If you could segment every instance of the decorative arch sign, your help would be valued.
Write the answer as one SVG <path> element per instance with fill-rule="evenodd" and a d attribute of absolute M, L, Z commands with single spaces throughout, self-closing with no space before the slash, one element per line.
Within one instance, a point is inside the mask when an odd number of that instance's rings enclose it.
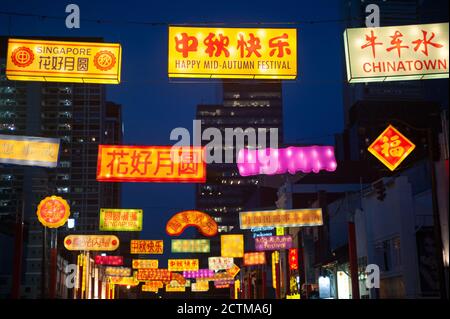
<path fill-rule="evenodd" d="M 171 218 L 169 220 L 166 225 L 166 233 L 171 236 L 178 236 L 182 234 L 186 228 L 191 226 L 196 227 L 201 234 L 207 237 L 211 237 L 216 235 L 218 231 L 217 224 L 212 217 L 207 214 L 206 213 L 194 210 L 186 210 L 188 211 L 183 211 L 176 214 Z"/>

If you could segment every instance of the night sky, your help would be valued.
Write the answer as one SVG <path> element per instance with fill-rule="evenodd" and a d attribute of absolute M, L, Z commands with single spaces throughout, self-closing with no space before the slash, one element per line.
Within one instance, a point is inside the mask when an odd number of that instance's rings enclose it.
<path fill-rule="evenodd" d="M 0 13 L 0 35 L 19 37 L 28 36 L 101 37 L 107 42 L 120 42 L 123 48 L 121 85 L 107 85 L 107 99 L 123 105 L 124 144 L 159 145 L 170 145 L 174 143 L 169 140 L 171 129 L 178 127 L 187 127 L 192 134 L 192 121 L 195 117 L 196 105 L 204 103 L 221 103 L 220 83 L 205 80 L 200 83 L 175 83 L 168 80 L 167 73 L 167 24 L 213 23 L 224 23 L 228 26 L 258 27 L 242 23 L 261 23 L 260 27 L 298 27 L 298 79 L 294 81 L 285 81 L 283 85 L 285 142 L 333 143 L 332 134 L 340 132 L 343 126 L 342 89 L 345 69 L 342 39 L 344 22 L 311 23 L 309 21 L 342 19 L 342 0 L 248 1 L 184 1 L 115 1 L 77 0 L 73 1 L 35 0 L 1 0 L 0 11 L 27 13 L 49 16 L 51 18 L 7 16 Z M 151 239 L 166 238 L 164 228 L 169 217 L 180 210 L 195 208 L 194 185 L 188 184 L 123 183 L 123 208 L 144 208 L 144 230 L 141 237 Z M 81 29 L 65 29 L 65 6 L 73 2 L 81 7 Z M 130 23 L 126 21 L 151 22 L 160 22 L 165 24 L 155 26 Z M 112 23 L 97 23 L 90 20 L 108 20 Z"/>

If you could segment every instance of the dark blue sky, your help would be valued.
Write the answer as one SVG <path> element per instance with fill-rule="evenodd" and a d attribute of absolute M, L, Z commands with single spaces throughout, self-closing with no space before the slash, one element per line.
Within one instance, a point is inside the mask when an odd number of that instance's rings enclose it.
<path fill-rule="evenodd" d="M 170 131 L 177 126 L 191 129 L 197 103 L 220 103 L 220 85 L 205 81 L 201 83 L 174 83 L 169 81 L 167 75 L 167 26 L 151 26 L 122 23 L 96 23 L 83 20 L 143 21 L 173 23 L 193 23 L 216 22 L 233 24 L 246 22 L 279 23 L 340 19 L 343 0 L 247 1 L 184 1 L 135 1 L 77 0 L 73 1 L 35 0 L 1 0 L 0 10 L 51 16 L 66 17 L 65 8 L 67 4 L 76 3 L 81 7 L 81 29 L 66 29 L 64 19 L 29 17 L 8 17 L 0 13 L 0 35 L 21 36 L 45 36 L 102 37 L 108 42 L 120 42 L 123 48 L 122 81 L 120 85 L 107 85 L 107 99 L 122 104 L 126 144 L 159 145 L 173 144 L 169 139 Z M 287 142 L 306 141 L 313 143 L 332 142 L 332 137 L 323 137 L 341 131 L 343 125 L 342 94 L 344 63 L 342 40 L 343 23 L 332 22 L 328 23 L 302 23 L 294 26 L 298 28 L 298 80 L 284 82 L 283 89 L 285 138 Z M 191 209 L 194 205 L 194 186 L 188 185 L 137 183 L 124 183 L 123 188 L 123 207 L 144 208 L 144 230 L 143 237 L 155 239 L 163 237 L 166 220 L 178 210 Z M 272 27 L 287 26 L 280 24 Z M 310 137 L 322 137 L 316 140 Z"/>

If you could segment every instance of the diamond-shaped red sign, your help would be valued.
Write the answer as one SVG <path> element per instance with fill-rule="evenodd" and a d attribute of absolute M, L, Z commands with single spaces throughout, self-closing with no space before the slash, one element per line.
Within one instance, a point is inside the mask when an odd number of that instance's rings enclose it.
<path fill-rule="evenodd" d="M 374 155 L 378 159 L 392 171 L 396 169 L 400 163 L 415 149 L 415 145 L 390 124 L 383 133 L 369 146 L 368 151 Z"/>

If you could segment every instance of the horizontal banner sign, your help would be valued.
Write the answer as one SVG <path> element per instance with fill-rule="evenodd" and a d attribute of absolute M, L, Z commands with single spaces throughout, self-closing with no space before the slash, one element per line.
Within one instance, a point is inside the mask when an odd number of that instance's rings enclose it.
<path fill-rule="evenodd" d="M 245 266 L 262 265 L 266 263 L 265 252 L 248 252 L 244 254 L 243 262 Z"/>
<path fill-rule="evenodd" d="M 109 282 L 112 284 L 122 286 L 135 286 L 139 285 L 139 281 L 134 277 L 133 276 L 127 277 L 119 277 L 111 276 L 107 278 L 109 278 Z"/>
<path fill-rule="evenodd" d="M 285 236 L 277 236 L 261 237 L 255 238 L 255 248 L 257 251 L 278 250 L 288 249 L 292 247 L 292 236 L 287 235 Z"/>
<path fill-rule="evenodd" d="M 100 265 L 120 266 L 124 265 L 123 264 L 123 256 L 104 256 L 98 255 L 96 256 L 95 257 L 95 264 Z"/>
<path fill-rule="evenodd" d="M 197 259 L 168 259 L 168 270 L 176 272 L 177 271 L 197 271 L 199 268 L 199 260 Z"/>
<path fill-rule="evenodd" d="M 33 137 L 10 135 L 0 135 L 0 163 L 31 166 L 48 167 L 52 168 L 57 167 L 60 144 L 60 140 L 55 138 L 49 138 Z"/>
<path fill-rule="evenodd" d="M 112 235 L 67 235 L 64 240 L 64 245 L 67 250 L 86 251 L 112 251 L 116 250 L 119 246 L 119 240 L 116 236 Z"/>
<path fill-rule="evenodd" d="M 240 212 L 240 229 L 250 229 L 254 227 L 290 227 L 313 226 L 320 226 L 323 224 L 322 215 L 322 208 L 313 208 L 311 209 L 302 209 L 282 210 L 282 209 L 266 211 L 260 211 Z"/>
<path fill-rule="evenodd" d="M 9 39 L 8 44 L 6 75 L 9 80 L 36 81 L 87 83 L 120 84 L 121 60 L 121 44 L 103 43 L 73 42 L 23 39 Z"/>
<path fill-rule="evenodd" d="M 199 147 L 148 146 L 99 145 L 97 175 L 97 180 L 104 182 L 190 182 L 201 183 L 205 182 L 206 178 L 205 148 Z"/>
<path fill-rule="evenodd" d="M 105 270 L 105 274 L 106 276 L 121 277 L 130 277 L 131 275 L 131 268 L 123 267 L 106 267 Z"/>
<path fill-rule="evenodd" d="M 215 270 L 213 271 L 222 270 L 226 270 L 232 268 L 234 265 L 234 259 L 230 257 L 209 257 L 208 260 L 208 265 L 210 270 Z"/>
<path fill-rule="evenodd" d="M 157 269 L 159 265 L 159 261 L 156 259 L 133 259 L 132 262 L 132 268 L 137 269 Z"/>
<path fill-rule="evenodd" d="M 163 254 L 163 240 L 131 240 L 130 243 L 130 253 L 133 254 Z"/>
<path fill-rule="evenodd" d="M 252 79 L 295 79 L 297 75 L 297 31 L 294 27 L 289 29 L 257 28 L 239 28 L 181 27 L 169 26 L 169 47 L 168 70 L 169 77 L 194 78 L 229 78 Z"/>
<path fill-rule="evenodd" d="M 173 239 L 172 241 L 172 245 L 171 247 L 172 253 L 209 253 L 210 251 L 210 240 L 208 239 Z"/>
<path fill-rule="evenodd" d="M 191 291 L 194 292 L 205 292 L 209 291 L 209 281 L 208 281 L 201 280 L 194 283 L 192 283 L 191 287 Z"/>
<path fill-rule="evenodd" d="M 143 215 L 143 211 L 140 209 L 110 209 L 102 208 L 100 211 L 100 218 L 99 227 L 101 231 L 142 231 Z"/>
<path fill-rule="evenodd" d="M 170 281 L 171 279 L 171 272 L 166 269 L 139 269 L 137 273 L 137 280 L 142 281 L 154 281 L 152 280 L 161 281 Z"/>
<path fill-rule="evenodd" d="M 344 33 L 345 50 L 348 82 L 352 83 L 363 82 L 379 82 L 386 81 L 449 78 L 449 23 L 439 23 L 437 24 L 407 25 L 372 28 L 357 28 L 347 29 Z"/>

